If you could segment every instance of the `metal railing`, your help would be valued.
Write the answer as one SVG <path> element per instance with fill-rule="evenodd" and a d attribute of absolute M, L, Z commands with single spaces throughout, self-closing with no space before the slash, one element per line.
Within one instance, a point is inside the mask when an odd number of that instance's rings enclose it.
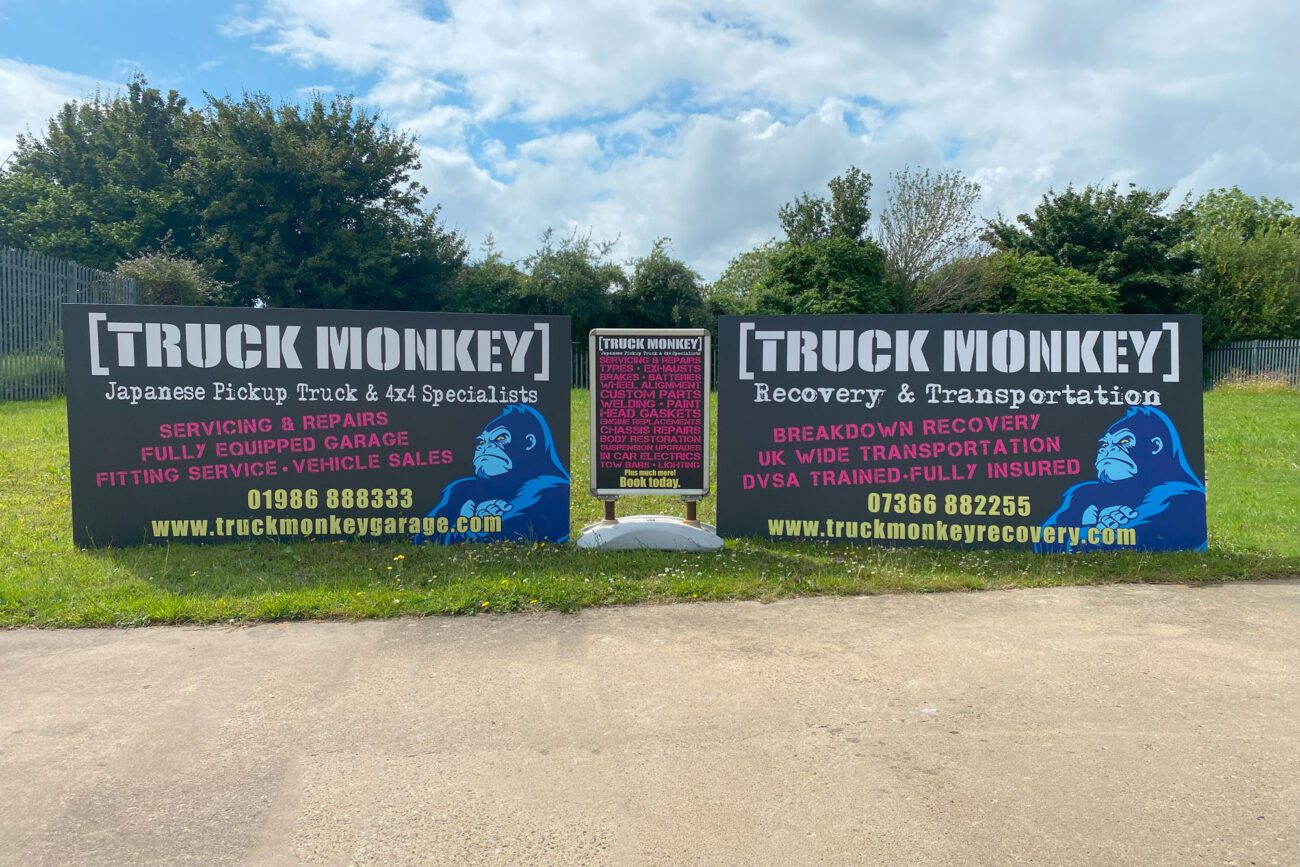
<path fill-rule="evenodd" d="M 65 302 L 98 303 L 137 303 L 140 290 L 135 280 L 83 266 L 70 261 L 14 249 L 0 249 L 0 400 L 20 400 L 53 397 L 64 393 L 63 349 L 60 307 Z"/>
<path fill-rule="evenodd" d="M 1205 351 L 1205 373 L 1206 385 L 1211 386 L 1224 378 L 1264 376 L 1284 378 L 1294 384 L 1300 385 L 1300 340 L 1295 339 L 1279 340 L 1258 340 L 1233 343 Z"/>

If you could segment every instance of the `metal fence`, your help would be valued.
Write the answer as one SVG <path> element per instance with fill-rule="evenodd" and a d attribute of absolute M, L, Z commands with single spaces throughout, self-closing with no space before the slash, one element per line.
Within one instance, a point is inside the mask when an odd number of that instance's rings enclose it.
<path fill-rule="evenodd" d="M 1300 339 L 1283 340 L 1259 340 L 1234 343 L 1211 349 L 1205 353 L 1205 376 L 1207 385 L 1211 386 L 1223 379 L 1242 376 L 1260 376 L 1281 377 L 1294 384 L 1300 384 Z"/>
<path fill-rule="evenodd" d="M 63 302 L 101 303 L 136 303 L 140 294 L 135 280 L 83 266 L 73 262 L 13 249 L 0 249 L 0 400 L 36 399 L 61 395 L 64 390 L 63 350 L 60 307 Z"/>

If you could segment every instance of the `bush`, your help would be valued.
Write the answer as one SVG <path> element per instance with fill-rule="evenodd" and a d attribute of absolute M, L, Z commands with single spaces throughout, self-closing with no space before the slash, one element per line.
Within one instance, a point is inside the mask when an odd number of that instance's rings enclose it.
<path fill-rule="evenodd" d="M 1205 342 L 1212 346 L 1243 340 L 1300 337 L 1300 230 L 1289 227 L 1267 226 L 1245 239 L 1239 231 L 1224 229 L 1207 230 L 1197 235 L 1197 251 L 1203 262 L 1187 307 L 1204 315 Z"/>
<path fill-rule="evenodd" d="M 786 314 L 886 313 L 899 311 L 901 305 L 901 290 L 887 278 L 883 251 L 871 241 L 856 241 L 840 237 L 829 237 L 798 244 L 790 243 L 776 248 L 771 256 L 767 270 L 753 291 L 754 311 L 765 314 Z"/>
<path fill-rule="evenodd" d="M 115 269 L 118 275 L 134 279 L 140 285 L 140 303 L 164 305 L 205 305 L 218 301 L 223 284 L 211 278 L 200 265 L 188 259 L 163 252 L 143 254 L 135 258 L 119 262 Z"/>
<path fill-rule="evenodd" d="M 998 312 L 1035 314 L 1119 313 L 1120 305 L 1115 287 L 1103 284 L 1095 277 L 1057 263 L 1048 257 L 1036 254 L 1008 252 L 990 257 L 990 267 L 1005 268 L 1005 280 L 998 294 Z"/>

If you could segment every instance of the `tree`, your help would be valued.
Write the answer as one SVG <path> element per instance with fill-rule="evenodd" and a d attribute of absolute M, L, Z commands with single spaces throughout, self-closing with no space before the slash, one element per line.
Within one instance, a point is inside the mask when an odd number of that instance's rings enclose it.
<path fill-rule="evenodd" d="M 985 264 L 987 280 L 1000 286 L 994 308 L 996 313 L 1057 314 L 1113 313 L 1118 311 L 1118 297 L 1114 288 L 1103 284 L 1093 276 L 1059 264 L 1042 255 L 1007 252 L 987 257 Z"/>
<path fill-rule="evenodd" d="M 146 304 L 193 305 L 211 304 L 219 298 L 223 285 L 211 278 L 199 264 L 180 256 L 165 252 L 142 254 L 135 258 L 119 262 L 114 270 L 117 274 L 136 280 L 140 287 L 141 293 L 140 302 Z"/>
<path fill-rule="evenodd" d="M 984 238 L 998 249 L 1045 255 L 1059 264 L 1083 271 L 1116 290 L 1123 313 L 1167 313 L 1183 309 L 1197 262 L 1185 242 L 1190 235 L 1191 212 L 1186 202 L 1170 214 L 1162 213 L 1170 191 L 1152 191 L 1130 184 L 1128 193 L 1121 193 L 1116 183 L 1105 188 L 1089 186 L 1077 191 L 1070 185 L 1063 193 L 1048 192 L 1032 214 L 1019 214 L 1016 226 L 1000 218 L 990 223 Z"/>
<path fill-rule="evenodd" d="M 986 312 L 996 309 L 998 299 L 1006 280 L 1005 269 L 999 266 L 1001 253 L 992 254 L 984 253 L 961 256 L 944 263 L 919 281 L 905 300 L 906 309 L 917 312 L 952 313 L 969 312 Z"/>
<path fill-rule="evenodd" d="M 1283 200 L 1251 197 L 1235 187 L 1208 192 L 1194 206 L 1192 247 L 1201 264 L 1187 307 L 1204 315 L 1204 338 L 1210 346 L 1237 340 L 1300 337 L 1300 221 L 1293 216 L 1291 206 Z"/>
<path fill-rule="evenodd" d="M 891 312 L 899 309 L 898 287 L 887 278 L 883 250 L 867 236 L 871 213 L 869 203 L 872 178 L 852 165 L 844 174 L 829 181 L 830 199 L 804 194 L 779 209 L 778 216 L 787 237 L 785 242 L 771 245 L 766 252 L 742 264 L 752 274 L 760 263 L 765 266 L 749 293 L 754 313 L 826 313 Z M 733 261 L 739 278 L 741 264 Z"/>
<path fill-rule="evenodd" d="M 1291 204 L 1280 198 L 1252 197 L 1235 186 L 1230 189 L 1220 188 L 1205 193 L 1192 208 L 1192 230 L 1196 239 L 1215 232 L 1227 232 L 1243 241 L 1248 240 L 1263 232 L 1296 228 L 1297 221 Z"/>
<path fill-rule="evenodd" d="M 891 175 L 893 185 L 880 220 L 879 243 L 885 253 L 892 275 L 908 297 L 908 307 L 917 312 L 933 312 L 962 306 L 969 302 L 961 297 L 971 286 L 962 269 L 942 267 L 957 260 L 971 257 L 977 245 L 980 224 L 973 211 L 980 198 L 980 186 L 955 170 L 932 174 L 928 169 L 919 173 L 906 168 Z"/>
<path fill-rule="evenodd" d="M 789 241 L 798 244 L 829 238 L 838 238 L 861 242 L 866 238 L 871 216 L 869 200 L 872 183 L 871 177 L 851 165 L 844 174 L 829 181 L 830 199 L 802 194 L 795 201 L 782 206 L 778 212 L 779 219 Z"/>
<path fill-rule="evenodd" d="M 770 240 L 762 245 L 733 257 L 726 268 L 716 281 L 704 290 L 705 300 L 711 320 L 719 315 L 736 314 L 746 314 L 754 312 L 755 290 L 770 269 L 772 260 L 782 246 L 782 242 Z"/>
<path fill-rule="evenodd" d="M 197 208 L 178 182 L 177 173 L 185 159 L 185 143 L 203 121 L 174 90 L 165 95 L 137 75 L 124 92 L 109 99 L 98 93 L 88 100 L 67 102 L 48 123 L 43 136 L 19 136 L 17 150 L 0 173 L 0 244 L 75 260 L 89 266 L 111 270 L 117 262 L 168 243 L 184 254 L 191 253 L 198 226 Z"/>
<path fill-rule="evenodd" d="M 1246 240 L 1239 240 L 1221 232 L 1210 233 L 1198 241 L 1197 249 L 1203 263 L 1189 301 L 1188 308 L 1204 315 L 1204 339 L 1210 346 L 1241 340 L 1300 337 L 1300 232 L 1278 228 L 1261 232 Z"/>
<path fill-rule="evenodd" d="M 241 99 L 209 98 L 203 130 L 191 142 L 191 155 L 182 172 L 188 190 L 203 206 L 201 251 L 222 263 L 217 277 L 230 284 L 229 301 L 238 304 L 262 303 L 273 306 L 421 310 L 434 309 L 466 257 L 463 238 L 439 225 L 437 208 L 423 212 L 420 199 L 428 191 L 410 177 L 420 166 L 414 140 L 383 125 L 378 115 L 358 111 L 350 97 L 334 97 L 328 104 L 318 94 L 303 108 L 290 104 L 273 105 L 266 95 L 245 93 Z"/>
<path fill-rule="evenodd" d="M 355 110 L 350 97 L 273 107 L 265 95 L 247 94 L 240 100 L 210 98 L 204 112 L 196 112 L 173 91 L 165 96 L 138 75 L 123 94 L 66 103 L 40 137 L 20 136 L 17 154 L 0 169 L 0 243 L 76 260 L 106 270 L 142 254 L 160 252 L 210 264 L 230 303 L 432 310 L 464 260 L 463 239 L 438 224 L 438 209 L 423 210 L 419 202 L 427 191 L 410 177 L 419 167 L 414 141 L 385 127 L 376 116 Z"/>
<path fill-rule="evenodd" d="M 705 326 L 708 319 L 699 275 L 681 261 L 673 258 L 668 253 L 670 242 L 667 237 L 655 241 L 649 254 L 633 263 L 633 270 L 629 284 L 614 294 L 613 300 L 615 319 L 620 327 L 637 328 L 688 328 Z"/>
<path fill-rule="evenodd" d="M 592 328 L 608 325 L 611 319 L 612 293 L 627 284 L 627 278 L 621 267 L 607 258 L 613 244 L 593 242 L 590 235 L 573 234 L 556 244 L 552 229 L 547 229 L 538 250 L 523 261 L 528 274 L 520 301 L 519 312 L 532 315 L 555 314 L 571 316 L 574 337 L 582 340 Z"/>
<path fill-rule="evenodd" d="M 513 262 L 507 261 L 497 247 L 494 239 L 490 234 L 482 244 L 483 256 L 460 270 L 444 295 L 439 309 L 456 312 L 510 313 L 519 312 L 525 290 L 526 275 Z"/>
<path fill-rule="evenodd" d="M 772 255 L 769 269 L 754 289 L 754 311 L 758 313 L 880 313 L 897 311 L 901 300 L 897 286 L 886 278 L 884 253 L 871 241 L 856 242 L 844 237 L 828 237 L 804 243 L 783 245 Z"/>

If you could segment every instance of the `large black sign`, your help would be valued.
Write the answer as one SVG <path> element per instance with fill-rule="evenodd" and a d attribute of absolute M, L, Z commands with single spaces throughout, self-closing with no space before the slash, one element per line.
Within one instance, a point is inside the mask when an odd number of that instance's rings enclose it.
<path fill-rule="evenodd" d="M 268 538 L 406 538 L 437 543 L 507 539 L 565 541 L 569 525 L 570 327 L 568 318 L 340 311 L 64 305 L 64 318 L 74 538 L 79 545 L 121 545 L 148 542 L 216 542 Z"/>
<path fill-rule="evenodd" d="M 1201 322 L 1197 316 L 897 316 L 722 317 L 720 324 L 718 526 L 721 535 L 977 548 L 1030 548 L 1039 551 L 1202 549 L 1206 543 L 1201 374 Z"/>
<path fill-rule="evenodd" d="M 672 494 L 702 496 L 708 494 L 709 333 L 701 329 L 596 329 L 590 333 L 591 383 L 591 493 L 599 497 L 643 494 Z"/>

